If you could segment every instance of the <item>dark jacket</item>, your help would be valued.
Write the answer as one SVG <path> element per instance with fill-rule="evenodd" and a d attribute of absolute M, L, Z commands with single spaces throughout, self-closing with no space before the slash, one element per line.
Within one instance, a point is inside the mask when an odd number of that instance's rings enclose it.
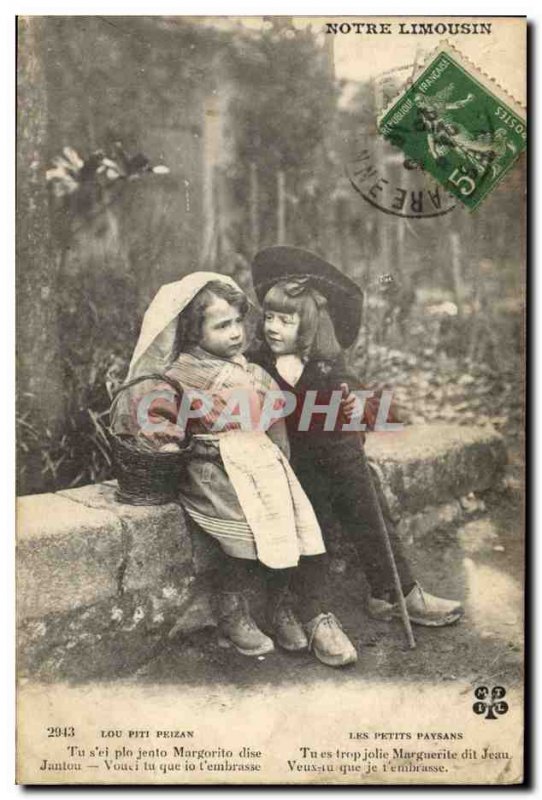
<path fill-rule="evenodd" d="M 296 410 L 286 418 L 286 423 L 290 442 L 292 462 L 307 458 L 330 457 L 344 446 L 359 447 L 360 438 L 364 439 L 364 433 L 344 432 L 341 427 L 348 422 L 340 411 L 333 431 L 324 431 L 325 418 L 324 414 L 313 414 L 308 431 L 299 431 L 299 422 L 307 390 L 317 391 L 315 402 L 319 404 L 329 404 L 333 391 L 340 390 L 341 384 L 347 384 L 350 390 L 363 389 L 360 379 L 347 365 L 343 354 L 332 360 L 316 359 L 307 362 L 299 380 L 294 388 L 288 384 L 276 370 L 274 355 L 264 343 L 259 348 L 247 353 L 248 360 L 259 364 L 273 377 L 282 390 L 293 392 L 297 398 Z M 373 397 L 366 401 L 363 421 L 370 431 L 374 426 L 378 410 L 378 398 Z"/>

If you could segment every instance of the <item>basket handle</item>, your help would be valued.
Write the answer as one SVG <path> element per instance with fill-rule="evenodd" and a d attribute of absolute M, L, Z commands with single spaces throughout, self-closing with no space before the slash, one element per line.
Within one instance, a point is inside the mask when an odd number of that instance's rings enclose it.
<path fill-rule="evenodd" d="M 157 373 L 149 373 L 151 374 L 139 376 L 128 381 L 118 388 L 115 393 L 112 400 L 109 411 L 110 420 L 117 401 L 121 393 L 125 390 L 145 380 L 155 380 L 168 383 L 179 395 L 183 395 L 183 390 L 180 384 L 175 379 L 171 378 L 166 375 Z"/>

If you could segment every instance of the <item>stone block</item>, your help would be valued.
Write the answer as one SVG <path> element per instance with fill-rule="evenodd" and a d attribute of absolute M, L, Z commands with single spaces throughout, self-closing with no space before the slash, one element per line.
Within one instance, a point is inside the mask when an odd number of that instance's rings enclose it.
<path fill-rule="evenodd" d="M 168 638 L 173 639 L 207 627 L 215 627 L 217 623 L 212 600 L 212 588 L 203 582 L 196 582 L 193 587 L 191 594 L 187 602 L 179 612 L 176 617 L 175 623 L 168 633 Z"/>
<path fill-rule="evenodd" d="M 409 544 L 421 538 L 435 530 L 444 529 L 461 520 L 463 513 L 460 503 L 455 500 L 438 506 L 429 506 L 420 512 L 403 516 L 398 523 L 396 529 L 398 534 L 402 540 Z"/>
<path fill-rule="evenodd" d="M 391 517 L 397 521 L 404 512 L 417 513 L 428 505 L 439 505 L 453 499 L 457 499 L 472 492 L 481 492 L 491 487 L 506 464 L 506 451 L 503 439 L 492 427 L 477 428 L 455 425 L 431 424 L 406 427 L 402 431 L 372 433 L 367 437 L 366 452 L 369 459 L 375 466 L 379 479 L 384 485 L 380 487 Z"/>
<path fill-rule="evenodd" d="M 113 512 L 103 509 L 89 508 L 60 495 L 44 494 L 19 498 L 17 502 L 17 568 L 18 614 L 20 618 L 42 617 L 54 613 L 59 613 L 98 602 L 117 593 L 119 588 L 119 577 L 125 558 L 125 545 L 121 523 Z"/>
<path fill-rule="evenodd" d="M 202 531 L 197 524 L 186 514 L 186 520 L 189 531 L 192 544 L 192 566 L 194 575 L 198 576 L 206 573 L 218 567 L 222 550 L 219 543 L 209 535 Z"/>
<path fill-rule="evenodd" d="M 192 543 L 182 508 L 177 504 L 138 506 L 120 503 L 115 498 L 115 483 L 105 483 L 67 490 L 57 493 L 90 508 L 106 509 L 117 516 L 122 526 L 126 538 L 127 558 L 122 577 L 122 591 L 134 591 L 146 588 L 156 588 L 173 583 L 185 576 L 190 569 L 192 557 Z"/>
<path fill-rule="evenodd" d="M 31 675 L 39 680 L 97 680 L 131 675 L 143 664 L 152 659 L 156 651 L 163 647 L 167 633 L 175 618 L 172 614 L 167 618 L 165 614 L 156 612 L 152 598 L 139 593 L 112 598 L 85 608 L 79 608 L 67 613 L 51 615 L 46 620 L 22 622 L 18 632 L 18 668 L 20 676 Z"/>

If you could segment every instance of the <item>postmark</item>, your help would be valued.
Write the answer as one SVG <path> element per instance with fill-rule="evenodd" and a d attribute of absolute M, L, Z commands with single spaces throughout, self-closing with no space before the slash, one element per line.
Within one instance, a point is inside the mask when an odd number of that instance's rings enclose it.
<path fill-rule="evenodd" d="M 410 62 L 381 73 L 371 83 L 367 100 L 371 109 L 369 115 L 360 114 L 360 119 L 356 129 L 346 141 L 345 158 L 346 173 L 353 188 L 367 203 L 388 215 L 409 219 L 431 218 L 447 214 L 457 206 L 457 201 L 427 172 L 378 133 L 376 121 L 392 97 L 396 96 L 407 79 L 416 73 L 417 64 Z"/>
<path fill-rule="evenodd" d="M 411 219 L 434 217 L 446 214 L 456 207 L 456 201 L 437 181 L 433 180 L 415 163 L 384 141 L 384 146 L 377 150 L 368 143 L 360 143 L 346 166 L 348 176 L 353 187 L 369 204 L 390 215 Z"/>
<path fill-rule="evenodd" d="M 446 190 L 471 210 L 475 209 L 502 179 L 526 148 L 527 132 L 525 117 L 511 97 L 504 99 L 504 93 L 469 63 L 465 66 L 456 50 L 444 45 L 427 65 L 381 116 L 378 125 L 380 134 L 412 161 L 428 173 Z"/>

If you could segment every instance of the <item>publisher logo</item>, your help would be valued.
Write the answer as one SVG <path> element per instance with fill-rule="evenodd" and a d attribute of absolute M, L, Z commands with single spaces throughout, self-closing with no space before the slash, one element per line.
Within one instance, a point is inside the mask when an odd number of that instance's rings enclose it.
<path fill-rule="evenodd" d="M 494 686 L 491 690 L 486 686 L 480 686 L 475 689 L 474 694 L 478 701 L 473 704 L 473 712 L 479 715 L 485 715 L 484 719 L 498 719 L 498 717 L 507 713 L 509 709 L 507 702 L 503 699 L 506 695 L 506 691 L 504 687 L 500 686 Z"/>

